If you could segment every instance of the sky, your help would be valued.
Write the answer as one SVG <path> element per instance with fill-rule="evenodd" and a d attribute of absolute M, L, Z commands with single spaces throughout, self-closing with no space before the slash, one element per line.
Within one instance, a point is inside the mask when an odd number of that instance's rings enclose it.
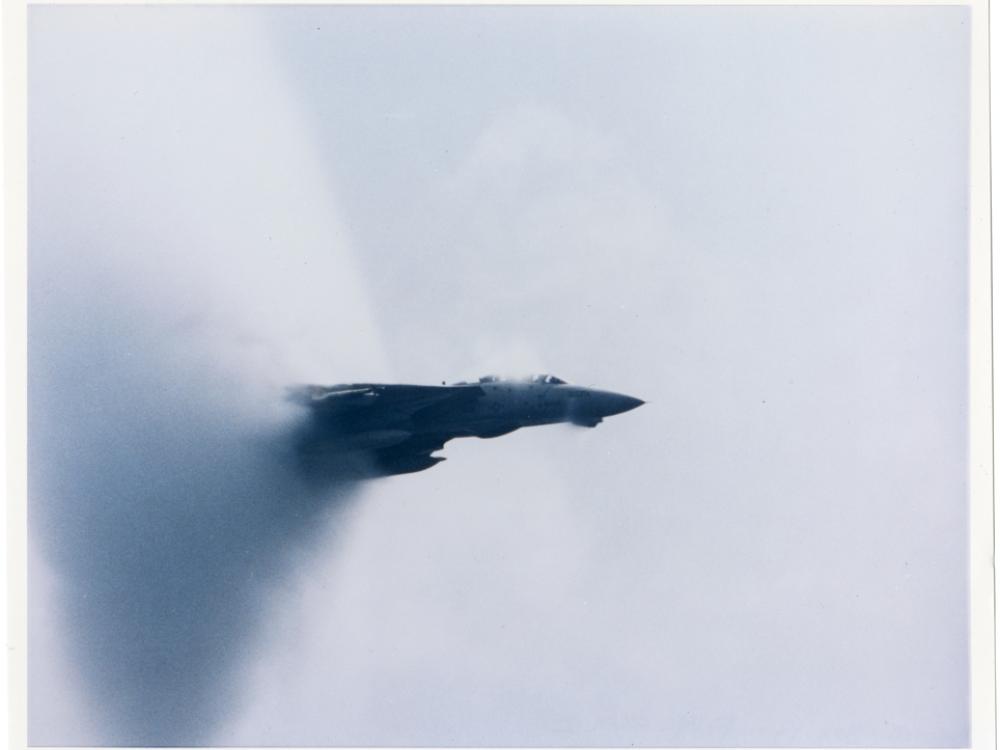
<path fill-rule="evenodd" d="M 967 416 L 968 8 L 954 7 L 34 7 L 29 12 L 29 731 L 31 744 L 958 746 L 968 742 Z M 561 425 L 448 444 L 445 463 L 423 473 L 317 489 L 300 478 L 287 439 L 300 415 L 281 396 L 288 383 L 460 381 L 488 373 L 540 372 L 641 397 L 647 404 L 589 431 Z"/>

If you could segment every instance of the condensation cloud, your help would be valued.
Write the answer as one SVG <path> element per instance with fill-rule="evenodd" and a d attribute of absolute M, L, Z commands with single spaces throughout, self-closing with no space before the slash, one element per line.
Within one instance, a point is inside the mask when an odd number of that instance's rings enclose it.
<path fill-rule="evenodd" d="M 51 640 L 32 640 L 32 693 L 29 737 L 34 744 L 190 744 L 202 742 L 231 704 L 233 670 L 257 626 L 262 601 L 309 542 L 343 525 L 357 490 L 344 482 L 318 488 L 302 481 L 289 438 L 299 416 L 282 398 L 288 384 L 343 374 L 387 375 L 369 303 L 330 188 L 258 24 L 220 12 L 184 13 L 81 9 L 33 10 L 31 23 L 30 334 L 31 539 L 32 628 L 61 635 L 60 658 L 41 652 Z M 78 685 L 85 697 L 75 719 L 64 711 L 66 685 Z"/>

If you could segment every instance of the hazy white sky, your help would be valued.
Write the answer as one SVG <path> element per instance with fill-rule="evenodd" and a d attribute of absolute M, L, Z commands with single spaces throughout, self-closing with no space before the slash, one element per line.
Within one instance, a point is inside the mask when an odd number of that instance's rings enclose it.
<path fill-rule="evenodd" d="M 32 7 L 29 32 L 29 329 L 32 558 L 29 729 L 32 744 L 150 741 L 301 745 L 960 745 L 968 740 L 966 357 L 968 10 L 960 7 L 214 8 Z M 552 427 L 448 444 L 441 467 L 317 497 L 298 480 L 279 443 L 291 418 L 279 395 L 287 382 L 452 381 L 494 371 L 539 371 L 636 395 L 649 403 L 589 431 Z"/>

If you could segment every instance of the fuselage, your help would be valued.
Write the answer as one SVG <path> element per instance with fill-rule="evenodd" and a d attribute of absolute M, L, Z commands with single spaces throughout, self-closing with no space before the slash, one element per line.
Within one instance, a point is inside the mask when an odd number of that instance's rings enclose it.
<path fill-rule="evenodd" d="M 569 422 L 584 424 L 599 421 L 604 417 L 623 412 L 640 405 L 643 401 L 619 394 L 562 383 L 542 383 L 499 380 L 477 384 L 484 394 L 479 399 L 471 402 L 467 411 L 456 413 L 453 428 L 465 427 L 472 434 L 495 427 L 501 428 L 507 425 L 522 427 Z"/>
<path fill-rule="evenodd" d="M 302 434 L 299 447 L 311 462 L 325 463 L 329 458 L 360 452 L 370 454 L 378 473 L 403 473 L 422 470 L 444 459 L 431 454 L 449 440 L 460 437 L 492 438 L 526 427 L 566 422 L 593 428 L 606 417 L 636 408 L 644 402 L 622 394 L 572 385 L 548 374 L 515 381 L 488 376 L 473 383 L 431 386 L 364 383 L 332 386 L 306 386 L 292 390 L 291 399 L 310 408 L 312 418 Z"/>

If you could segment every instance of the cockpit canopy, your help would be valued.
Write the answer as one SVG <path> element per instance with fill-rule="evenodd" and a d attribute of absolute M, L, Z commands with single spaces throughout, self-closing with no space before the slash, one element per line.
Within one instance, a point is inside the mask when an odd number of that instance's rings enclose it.
<path fill-rule="evenodd" d="M 548 384 L 552 385 L 561 384 L 565 384 L 567 382 L 551 374 L 539 374 L 531 376 L 531 377 L 529 382 L 543 384 Z"/>
<path fill-rule="evenodd" d="M 545 384 L 552 385 L 565 384 L 567 382 L 551 374 L 537 374 L 525 378 L 513 379 L 522 381 L 536 384 Z M 502 382 L 509 379 L 494 375 L 487 375 L 479 378 L 479 383 L 493 383 Z"/>

